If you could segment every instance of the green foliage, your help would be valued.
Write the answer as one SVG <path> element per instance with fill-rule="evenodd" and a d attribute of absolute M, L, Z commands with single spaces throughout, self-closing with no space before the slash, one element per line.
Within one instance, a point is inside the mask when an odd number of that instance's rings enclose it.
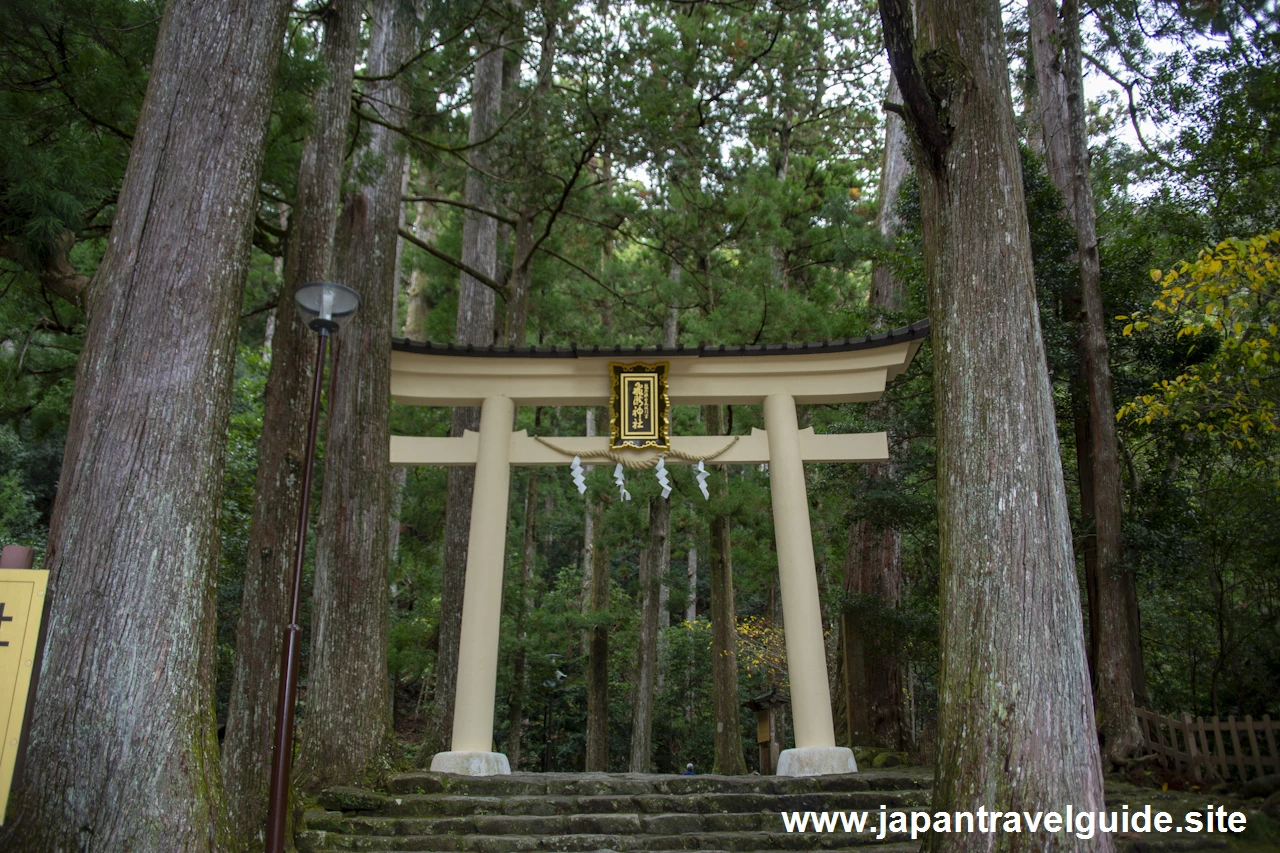
<path fill-rule="evenodd" d="M 23 545 L 36 549 L 38 556 L 44 553 L 44 538 L 40 523 L 40 515 L 35 506 L 35 497 L 26 487 L 21 466 L 25 450 L 18 436 L 9 427 L 0 425 L 0 545 Z"/>
<path fill-rule="evenodd" d="M 1129 321 L 1123 332 L 1126 336 L 1161 325 L 1175 329 L 1175 340 L 1188 339 L 1189 353 L 1208 348 L 1211 355 L 1172 379 L 1162 378 L 1153 387 L 1154 393 L 1144 394 L 1120 408 L 1117 418 L 1131 417 L 1147 425 L 1161 418 L 1225 439 L 1236 450 L 1255 449 L 1280 428 L 1276 407 L 1280 386 L 1280 337 L 1275 311 L 1280 305 L 1280 267 L 1271 254 L 1280 239 L 1280 230 L 1246 240 L 1231 239 L 1201 252 L 1195 262 L 1184 262 L 1166 274 L 1153 269 L 1150 277 L 1162 287 L 1150 311 L 1116 318 Z"/>
<path fill-rule="evenodd" d="M 589 7 L 550 2 L 499 11 L 476 3 L 434 3 L 422 24 L 425 49 L 402 71 L 412 102 L 402 135 L 411 159 L 405 222 L 443 254 L 460 258 L 474 29 L 502 25 L 508 33 L 503 115 L 486 176 L 502 218 L 533 217 L 528 344 L 657 345 L 674 309 L 680 343 L 772 343 L 858 336 L 925 316 L 918 187 L 909 177 L 894 203 L 905 227 L 888 246 L 876 231 L 884 82 L 876 9 L 867 3 L 636 4 Z M 1244 4 L 1191 5 L 1132 0 L 1097 7 L 1092 58 L 1134 81 L 1135 115 L 1161 124 L 1148 150 L 1125 143 L 1128 102 L 1103 99 L 1089 113 L 1105 301 L 1111 321 L 1112 368 L 1122 409 L 1127 559 L 1136 568 L 1152 704 L 1167 712 L 1280 714 L 1275 533 L 1275 304 L 1274 235 L 1226 243 L 1153 283 L 1146 271 L 1237 234 L 1269 233 L 1277 219 L 1277 30 L 1272 12 Z M 0 385 L 0 539 L 43 547 L 55 493 L 85 315 L 46 291 L 37 276 L 65 230 L 75 236 L 70 265 L 90 276 L 100 260 L 141 103 L 161 6 L 137 0 L 34 0 L 0 6 Z M 614 588 L 608 609 L 582 613 L 584 504 L 563 468 L 538 470 L 537 552 L 528 589 L 519 584 L 528 468 L 513 474 L 499 684 L 500 702 L 524 689 L 524 767 L 579 768 L 585 732 L 585 629 L 610 627 L 610 767 L 624 770 L 629 743 L 639 601 L 638 566 L 656 486 L 650 473 L 627 475 L 634 501 L 620 502 L 607 465 L 589 474 L 590 500 L 606 504 L 601 533 Z M 835 623 L 853 612 L 911 669 L 911 698 L 925 730 L 937 695 L 937 520 L 931 354 L 928 342 L 879 404 L 801 407 L 801 423 L 822 432 L 888 432 L 893 463 L 874 477 L 862 466 L 808 465 L 810 509 L 833 672 Z M 708 524 L 716 512 L 729 515 L 740 647 L 740 700 L 784 684 L 768 471 L 734 466 L 723 494 L 704 502 L 687 467 L 672 467 L 672 564 L 654 738 L 658 769 L 711 768 Z M 313 88 L 321 81 L 318 7 L 295 10 L 277 79 L 242 324 L 225 469 L 217 604 L 219 712 L 226 706 L 268 364 L 263 339 L 280 291 L 280 265 Z M 406 471 L 396 559 L 391 569 L 388 659 L 401 734 L 412 738 L 434 711 L 444 520 L 445 472 L 426 468 Z M 1074 431 L 1078 275 L 1074 232 L 1038 157 L 1026 148 L 1022 160 L 1040 311 L 1077 541 L 1089 533 L 1079 508 Z M 904 596 L 896 609 L 842 592 L 850 528 L 862 520 L 900 533 Z M 454 335 L 458 269 L 412 245 L 403 247 L 402 274 L 427 296 L 427 338 L 446 342 Z M 908 308 L 899 315 L 867 308 L 871 265 L 888 266 L 908 288 Z M 544 435 L 582 435 L 582 410 L 519 410 L 517 428 Z M 393 434 L 447 435 L 450 412 L 393 405 Z M 360 68 L 348 152 L 370 125 Z M 764 425 L 756 406 L 726 410 L 733 435 Z M 512 279 L 514 229 L 502 226 L 497 281 Z M 703 434 L 700 409 L 677 407 L 675 433 Z M 691 601 L 682 563 L 695 548 L 701 568 Z M 755 765 L 754 718 L 743 710 L 743 753 Z M 517 653 L 527 660 L 524 684 L 516 684 Z M 508 720 L 499 712 L 497 742 L 506 741 Z"/>

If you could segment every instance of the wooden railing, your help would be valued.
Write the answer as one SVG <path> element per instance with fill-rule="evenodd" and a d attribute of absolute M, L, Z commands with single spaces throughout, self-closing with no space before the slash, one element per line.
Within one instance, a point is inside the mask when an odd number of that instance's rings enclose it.
<path fill-rule="evenodd" d="M 1213 717 L 1208 720 L 1183 713 L 1180 720 L 1162 716 L 1145 710 L 1138 710 L 1138 718 L 1147 751 L 1158 755 L 1162 764 L 1171 769 L 1186 769 L 1197 779 L 1224 780 L 1234 778 L 1242 780 L 1280 772 L 1280 755 L 1277 751 L 1277 744 L 1280 740 L 1280 721 L 1273 721 L 1265 714 L 1260 721 L 1246 715 L 1242 721 L 1230 715 L 1225 722 Z"/>

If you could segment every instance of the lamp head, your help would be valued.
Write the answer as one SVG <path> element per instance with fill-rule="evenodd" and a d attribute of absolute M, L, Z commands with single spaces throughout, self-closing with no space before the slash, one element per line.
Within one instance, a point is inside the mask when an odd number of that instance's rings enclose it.
<path fill-rule="evenodd" d="M 352 289 L 343 285 L 329 282 L 309 282 L 298 287 L 295 294 L 295 301 L 309 327 L 316 331 L 335 332 L 348 322 L 360 305 L 359 295 Z"/>

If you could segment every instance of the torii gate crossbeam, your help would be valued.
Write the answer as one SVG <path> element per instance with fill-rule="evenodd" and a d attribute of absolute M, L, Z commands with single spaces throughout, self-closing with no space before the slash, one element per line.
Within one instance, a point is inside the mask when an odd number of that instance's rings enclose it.
<path fill-rule="evenodd" d="M 725 436 L 672 437 L 672 451 L 694 457 L 722 450 L 713 464 L 769 464 L 796 746 L 781 753 L 778 775 L 814 775 L 857 771 L 851 750 L 835 745 L 816 573 L 803 468 L 804 462 L 881 461 L 888 459 L 886 434 L 820 435 L 798 428 L 796 404 L 872 401 L 906 368 L 928 331 L 927 320 L 908 327 L 860 339 L 786 346 L 611 350 L 570 348 L 543 350 L 473 349 L 398 341 L 393 344 L 391 391 L 396 402 L 421 405 L 481 407 L 480 431 L 449 438 L 392 436 L 390 451 L 391 464 L 476 465 L 476 479 L 473 497 L 451 749 L 433 757 L 432 770 L 475 775 L 510 773 L 507 757 L 492 750 L 504 558 L 511 465 L 566 465 L 565 452 L 583 454 L 608 448 L 608 437 L 555 438 L 555 447 L 511 429 L 516 405 L 606 405 L 609 401 L 608 361 L 667 362 L 670 404 L 763 404 L 766 426 L 724 448 Z M 622 451 L 639 459 L 659 455 L 659 450 Z M 684 461 L 668 455 L 669 465 Z"/>

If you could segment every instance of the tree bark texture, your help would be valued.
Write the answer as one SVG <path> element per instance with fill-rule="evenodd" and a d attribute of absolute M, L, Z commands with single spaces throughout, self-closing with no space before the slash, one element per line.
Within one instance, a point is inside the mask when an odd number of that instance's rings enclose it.
<path fill-rule="evenodd" d="M 221 760 L 231 825 L 246 846 L 257 849 L 262 844 L 279 686 L 280 643 L 288 616 L 288 587 L 301 494 L 316 334 L 295 318 L 294 292 L 300 283 L 330 279 L 334 230 L 337 217 L 354 66 L 358 50 L 362 5 L 354 0 L 339 0 L 325 10 L 322 51 L 327 77 L 313 93 L 313 126 L 304 144 L 272 348 L 271 363 L 264 395 L 264 410 L 239 620 L 236 633 L 236 656 Z"/>
<path fill-rule="evenodd" d="M 718 512 L 711 520 L 709 539 L 709 576 L 711 597 L 713 718 L 715 723 L 713 773 L 728 775 L 745 775 L 747 771 L 741 740 L 740 711 L 738 691 L 738 667 L 736 653 L 736 613 L 733 584 L 730 516 Z M 716 404 L 702 407 L 707 435 L 723 435 L 727 432 L 722 408 Z M 716 498 L 722 499 L 727 489 L 727 469 L 721 466 L 717 476 L 710 478 Z"/>
<path fill-rule="evenodd" d="M 1103 808 L 1102 780 L 1083 645 L 1078 592 L 1051 393 L 1037 311 L 1026 213 L 999 4 L 993 0 L 940 0 L 919 6 L 914 24 L 908 0 L 881 0 L 880 8 L 891 65 L 900 84 L 921 187 L 924 253 L 932 329 L 937 419 L 941 646 L 935 810 L 1000 809 Z M 1070 833 L 932 836 L 925 850 L 1112 851 L 1110 836 L 1083 840 Z"/>
<path fill-rule="evenodd" d="M 402 330 L 402 335 L 412 341 L 422 343 L 427 340 L 426 325 L 430 309 L 427 298 L 428 278 L 423 270 L 415 268 L 411 273 L 409 285 L 406 295 L 406 318 Z M 439 228 L 439 211 L 434 203 L 419 201 L 416 206 L 413 228 L 414 235 L 424 243 L 431 244 L 435 241 Z"/>
<path fill-rule="evenodd" d="M 335 243 L 335 277 L 360 293 L 361 307 L 353 322 L 337 334 L 327 432 L 324 480 L 318 526 L 306 711 L 296 778 L 305 791 L 358 779 L 381 756 L 390 732 L 386 655 L 388 608 L 387 586 L 391 482 L 388 463 L 390 343 L 395 317 L 395 283 L 404 155 L 393 130 L 374 124 L 366 142 L 356 154 L 367 177 L 345 195 Z M 400 0 L 378 0 L 372 5 L 368 69 L 371 76 L 388 75 L 398 69 L 415 47 L 416 21 Z M 372 81 L 367 102 L 390 124 L 402 124 L 408 97 L 401 79 Z"/>
<path fill-rule="evenodd" d="M 909 175 L 911 169 L 907 154 L 909 145 L 903 120 L 895 113 L 889 111 L 886 115 L 885 144 L 878 200 L 877 229 L 886 244 L 892 244 L 902 226 L 896 207 L 903 180 Z M 872 270 L 870 305 L 885 310 L 899 312 L 906 310 L 906 290 L 901 281 L 894 276 L 890 268 L 878 263 Z M 886 102 L 898 103 L 902 97 L 895 76 L 891 76 Z"/>
<path fill-rule="evenodd" d="M 656 681 L 659 592 L 655 567 L 659 560 L 658 553 L 663 545 L 652 525 L 652 510 L 651 506 L 651 535 L 649 547 L 641 551 L 639 561 L 639 579 L 641 600 L 636 672 L 632 708 L 632 727 L 628 771 L 635 773 L 650 773 L 652 768 L 652 729 L 655 685 Z"/>
<path fill-rule="evenodd" d="M 1083 313 L 1082 321 L 1094 459 L 1094 505 L 1098 574 L 1099 609 L 1108 642 L 1100 644 L 1095 679 L 1095 700 L 1103 757 L 1107 762 L 1126 759 L 1141 749 L 1143 742 L 1135 711 L 1134 694 L 1135 672 L 1142 669 L 1139 638 L 1129 636 L 1135 621 L 1130 619 L 1128 590 L 1132 588 L 1132 570 L 1124 562 L 1122 535 L 1123 488 L 1121 483 L 1119 448 L 1102 291 L 1095 210 L 1092 192 L 1084 101 L 1078 0 L 1064 0 L 1064 51 L 1068 109 L 1073 159 L 1073 177 Z"/>
<path fill-rule="evenodd" d="M 507 322 L 505 343 L 509 348 L 527 346 L 526 338 L 532 277 L 532 263 L 534 247 L 534 219 L 536 212 L 530 207 L 522 207 L 517 213 L 514 242 L 512 253 L 512 270 L 509 282 Z"/>
<path fill-rule="evenodd" d="M 608 771 L 608 686 L 609 628 L 603 624 L 596 624 L 589 632 L 587 675 L 587 722 L 585 768 L 587 772 Z M 607 548 L 602 536 L 603 525 L 604 501 L 598 501 L 593 506 L 593 524 L 596 540 L 591 551 L 592 570 L 589 597 L 589 610 L 598 620 L 603 618 L 609 607 L 610 577 Z"/>
<path fill-rule="evenodd" d="M 1141 747 L 1142 739 L 1136 716 L 1133 692 L 1134 671 L 1142 666 L 1140 658 L 1133 660 L 1127 592 L 1129 569 L 1124 565 L 1122 536 L 1122 491 L 1117 430 L 1101 291 L 1101 276 L 1084 111 L 1078 3 L 1068 0 L 1062 6 L 1064 19 L 1060 27 L 1055 0 L 1030 0 L 1029 11 L 1047 161 L 1052 179 L 1064 195 L 1068 214 L 1076 227 L 1080 282 L 1079 353 L 1088 400 L 1093 534 L 1096 569 L 1090 592 L 1096 592 L 1097 602 L 1090 609 L 1098 624 L 1092 661 L 1095 710 L 1103 757 L 1109 763 L 1129 757 Z"/>
<path fill-rule="evenodd" d="M 845 667 L 846 711 L 850 745 L 902 748 L 905 740 L 902 724 L 903 685 L 901 667 L 891 639 L 881 638 L 881 643 L 854 614 L 844 613 L 840 620 Z M 899 534 L 896 529 L 861 520 L 851 525 L 845 571 L 844 590 L 851 595 L 874 596 L 882 608 L 895 609 L 900 601 L 902 577 Z"/>
<path fill-rule="evenodd" d="M 88 296 L 89 321 L 79 361 L 70 424 L 47 551 L 52 606 L 22 785 L 11 804 L 11 820 L 0 832 L 0 849 L 42 853 L 85 849 L 145 851 L 210 851 L 231 845 L 220 776 L 213 706 L 214 591 L 219 543 L 218 515 L 241 298 L 248 267 L 258 177 L 288 2 L 239 3 L 174 0 L 167 5 L 107 249 Z"/>
<path fill-rule="evenodd" d="M 534 605 L 532 597 L 533 574 L 537 551 L 537 516 L 538 506 L 537 475 L 535 470 L 530 472 L 525 501 L 525 523 L 521 554 L 521 581 L 515 597 L 517 642 L 513 655 L 512 696 L 509 702 L 509 728 L 507 754 L 512 769 L 517 771 L 522 754 L 522 739 L 524 715 L 524 698 L 527 685 L 527 637 L 526 620 Z M 535 419 L 535 426 L 540 426 L 542 409 L 538 409 Z"/>
<path fill-rule="evenodd" d="M 441 589 L 441 612 L 436 685 L 437 729 L 428 736 L 426 747 L 431 752 L 448 749 L 454 713 L 462 606 L 475 471 L 471 466 L 449 468 L 447 479 L 446 514 L 446 538 Z M 464 201 L 473 208 L 492 210 L 494 195 L 485 175 L 490 166 L 490 144 L 484 144 L 494 133 L 499 122 L 503 62 L 500 36 L 478 39 L 473 82 L 468 157 L 471 166 L 464 184 Z M 494 342 L 495 294 L 488 286 L 466 273 L 461 273 L 455 332 L 455 344 L 489 346 Z M 469 209 L 464 214 L 461 262 L 493 279 L 497 263 L 497 220 Z M 453 410 L 451 435 L 461 437 L 466 430 L 479 431 L 479 408 L 459 406 Z"/>

